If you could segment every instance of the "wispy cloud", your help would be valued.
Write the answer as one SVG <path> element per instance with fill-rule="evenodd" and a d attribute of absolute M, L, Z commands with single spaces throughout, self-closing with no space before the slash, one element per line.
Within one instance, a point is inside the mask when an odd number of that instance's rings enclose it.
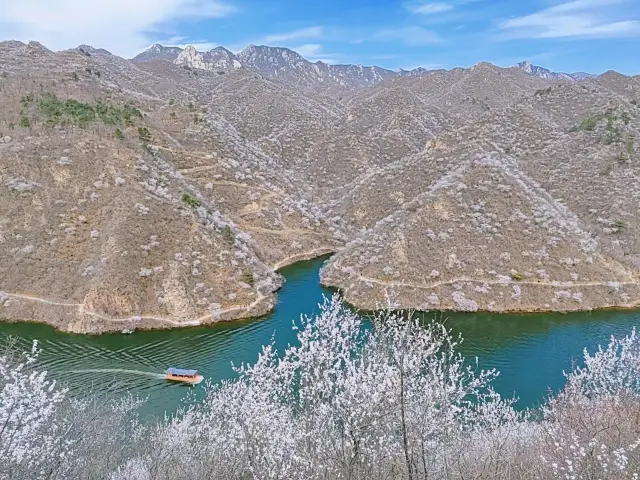
<path fill-rule="evenodd" d="M 405 4 L 405 8 L 411 12 L 411 13 L 423 15 L 431 15 L 448 11 L 453 9 L 453 5 L 451 3 L 439 2 L 409 2 Z"/>
<path fill-rule="evenodd" d="M 387 29 L 376 32 L 371 36 L 362 40 L 363 41 L 371 40 L 376 41 L 396 41 L 408 46 L 416 46 L 431 45 L 441 43 L 442 39 L 436 32 L 417 26 L 410 26 L 396 29 Z"/>
<path fill-rule="evenodd" d="M 208 51 L 215 48 L 219 46 L 219 44 L 215 42 L 211 42 L 206 40 L 200 39 L 192 39 L 188 37 L 179 35 L 160 40 L 154 42 L 169 47 L 174 47 L 185 48 L 188 46 L 193 46 L 196 50 L 201 52 Z"/>
<path fill-rule="evenodd" d="M 324 28 L 321 26 L 311 26 L 313 27 L 304 28 L 282 33 L 267 35 L 261 43 L 265 43 L 270 45 L 287 43 L 293 41 L 322 38 L 324 34 Z"/>
<path fill-rule="evenodd" d="M 550 39 L 569 38 L 603 38 L 640 36 L 640 19 L 628 19 L 628 12 L 618 11 L 612 7 L 617 4 L 627 3 L 627 0 L 576 0 L 568 2 L 561 3 L 549 8 L 527 15 L 501 21 L 498 25 L 505 38 L 546 38 Z"/>
<path fill-rule="evenodd" d="M 339 63 L 337 62 L 336 55 L 325 52 L 323 46 L 320 44 L 304 44 L 291 48 L 308 60 L 313 62 L 320 61 L 324 63 L 331 64 Z"/>
<path fill-rule="evenodd" d="M 158 31 L 165 23 L 179 21 L 218 18 L 228 16 L 236 11 L 235 7 L 223 0 L 92 0 L 88 6 L 86 0 L 0 0 L 0 38 L 8 38 L 26 41 L 37 40 L 55 50 L 73 47 L 83 43 L 107 49 L 118 55 L 132 56 L 154 41 L 152 32 Z"/>

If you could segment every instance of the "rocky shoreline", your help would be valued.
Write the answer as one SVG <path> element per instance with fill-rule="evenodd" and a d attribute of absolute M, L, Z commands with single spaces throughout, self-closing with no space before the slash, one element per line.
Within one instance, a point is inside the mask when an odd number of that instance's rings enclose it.
<path fill-rule="evenodd" d="M 83 303 L 70 303 L 26 295 L 0 292 L 0 320 L 10 323 L 27 322 L 47 324 L 63 332 L 79 334 L 100 334 L 127 331 L 172 329 L 211 325 L 219 323 L 258 318 L 268 314 L 273 310 L 277 301 L 277 292 L 284 282 L 281 282 L 276 290 L 264 294 L 260 293 L 255 301 L 248 305 L 229 306 L 223 309 L 219 309 L 194 319 L 142 314 L 119 318 L 88 310 Z M 298 262 L 315 259 L 335 252 L 335 248 L 320 248 L 312 251 L 288 257 L 276 263 L 272 270 L 275 271 Z"/>
<path fill-rule="evenodd" d="M 629 282 L 623 285 L 613 282 L 589 285 L 508 281 L 490 283 L 485 280 L 461 279 L 441 282 L 437 285 L 408 285 L 390 284 L 372 279 L 357 279 L 347 287 L 323 268 L 320 273 L 320 283 L 325 287 L 338 290 L 346 303 L 360 310 L 373 311 L 384 309 L 390 304 L 397 310 L 494 313 L 564 313 L 586 311 L 635 309 L 640 308 L 640 282 Z M 122 318 L 115 318 L 87 310 L 83 304 L 66 303 L 24 295 L 0 292 L 0 317 L 8 323 L 25 322 L 44 323 L 64 332 L 80 334 L 100 334 L 126 331 L 176 329 L 258 318 L 271 313 L 277 301 L 277 290 L 265 296 L 261 295 L 250 305 L 240 305 L 213 312 L 196 319 L 169 318 L 151 315 L 138 315 Z M 324 248 L 316 251 L 294 256 L 277 263 L 273 270 L 278 270 L 295 263 L 310 260 L 334 253 L 336 249 Z M 551 302 L 533 303 L 551 297 Z M 425 302 L 418 302 L 417 298 L 425 298 Z M 490 298 L 504 299 L 500 303 Z"/>

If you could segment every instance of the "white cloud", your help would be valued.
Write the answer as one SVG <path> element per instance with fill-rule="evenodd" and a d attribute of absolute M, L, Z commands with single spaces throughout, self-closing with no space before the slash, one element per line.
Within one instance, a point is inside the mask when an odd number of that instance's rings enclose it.
<path fill-rule="evenodd" d="M 453 5 L 449 3 L 441 2 L 437 2 L 433 3 L 427 2 L 417 3 L 413 2 L 405 5 L 410 12 L 417 14 L 426 15 L 431 15 L 448 11 L 453 9 Z"/>
<path fill-rule="evenodd" d="M 529 15 L 508 19 L 499 23 L 499 28 L 504 31 L 509 38 L 604 38 L 640 36 L 640 20 L 628 20 L 629 12 L 617 12 L 612 7 L 616 4 L 623 3 L 627 0 L 575 0 L 556 5 Z"/>
<path fill-rule="evenodd" d="M 189 20 L 224 17 L 234 12 L 236 8 L 221 0 L 94 0 L 88 3 L 84 0 L 0 0 L 0 38 L 26 41 L 33 40 L 39 41 L 49 48 L 56 50 L 75 47 L 80 44 L 89 44 L 95 47 L 105 48 L 113 53 L 127 57 L 137 53 L 153 42 L 152 33 L 166 23 L 179 20 Z"/>
<path fill-rule="evenodd" d="M 169 47 L 178 47 L 183 49 L 189 46 L 193 46 L 197 51 L 202 52 L 208 51 L 214 49 L 220 45 L 215 42 L 211 42 L 204 40 L 194 40 L 184 36 L 176 36 L 154 42 Z M 150 45 L 146 46 L 149 47 Z"/>
<path fill-rule="evenodd" d="M 369 38 L 370 40 L 385 41 L 398 41 L 407 46 L 416 46 L 437 44 L 442 42 L 442 40 L 438 34 L 430 30 L 417 26 L 411 26 L 402 28 L 382 30 L 376 33 Z"/>
<path fill-rule="evenodd" d="M 320 26 L 307 27 L 309 28 L 300 29 L 289 32 L 268 35 L 264 38 L 262 43 L 272 46 L 275 44 L 281 44 L 297 40 L 314 39 L 321 38 L 324 33 L 324 28 Z"/>
<path fill-rule="evenodd" d="M 291 48 L 302 56 L 306 59 L 313 62 L 320 61 L 324 63 L 331 64 L 337 63 L 337 61 L 332 54 L 329 54 L 323 51 L 323 46 L 319 44 L 305 44 Z"/>

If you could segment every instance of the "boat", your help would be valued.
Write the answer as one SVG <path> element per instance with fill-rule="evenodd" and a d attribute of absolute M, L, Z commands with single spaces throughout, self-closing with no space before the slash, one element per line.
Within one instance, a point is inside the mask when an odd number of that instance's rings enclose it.
<path fill-rule="evenodd" d="M 170 381 L 181 382 L 190 384 L 194 385 L 199 384 L 203 380 L 203 376 L 198 374 L 198 370 L 188 370 L 176 368 L 169 368 L 166 373 L 166 379 Z"/>

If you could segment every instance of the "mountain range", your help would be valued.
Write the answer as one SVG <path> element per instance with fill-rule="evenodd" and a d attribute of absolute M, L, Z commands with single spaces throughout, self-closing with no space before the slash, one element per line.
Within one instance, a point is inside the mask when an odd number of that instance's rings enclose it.
<path fill-rule="evenodd" d="M 348 303 L 370 310 L 391 301 L 401 309 L 510 312 L 591 310 L 601 308 L 632 308 L 640 304 L 640 79 L 613 72 L 585 79 L 539 76 L 520 68 L 501 68 L 486 62 L 450 70 L 395 72 L 374 67 L 334 66 L 308 62 L 290 50 L 253 46 L 236 55 L 219 47 L 210 52 L 156 48 L 131 61 L 87 46 L 55 53 L 38 43 L 0 42 L 0 219 L 0 319 L 47 322 L 62 330 L 84 333 L 201 325 L 263 315 L 273 308 L 282 279 L 277 269 L 294 262 L 334 252 L 320 273 L 322 284 L 340 289 Z"/>
<path fill-rule="evenodd" d="M 217 47 L 207 52 L 199 52 L 191 45 L 184 49 L 156 44 L 133 58 L 132 62 L 137 63 L 161 60 L 166 60 L 185 67 L 224 72 L 232 69 L 245 68 L 269 76 L 301 85 L 319 88 L 326 90 L 332 88 L 359 88 L 373 85 L 383 80 L 398 77 L 421 75 L 430 71 L 421 67 L 411 70 L 399 70 L 395 71 L 375 66 L 349 65 L 336 65 L 309 61 L 295 51 L 282 47 L 260 46 L 250 45 L 236 55 L 223 47 Z M 585 73 L 566 74 L 553 72 L 525 61 L 514 66 L 536 77 L 553 80 L 577 81 L 596 76 Z"/>

